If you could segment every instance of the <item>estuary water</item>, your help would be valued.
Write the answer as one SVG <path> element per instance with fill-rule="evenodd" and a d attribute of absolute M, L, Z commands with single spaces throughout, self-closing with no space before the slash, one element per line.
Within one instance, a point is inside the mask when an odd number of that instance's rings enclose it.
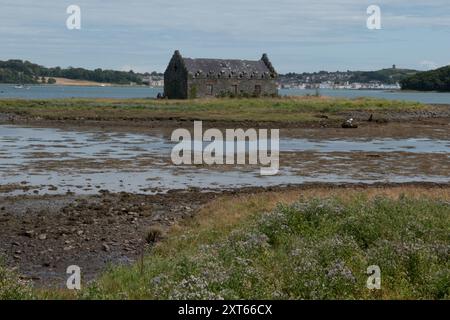
<path fill-rule="evenodd" d="M 306 138 L 280 136 L 280 172 L 274 176 L 260 176 L 258 166 L 242 165 L 216 165 L 212 166 L 174 165 L 170 157 L 174 143 L 162 132 L 151 132 L 133 133 L 94 129 L 87 130 L 0 125 L 0 192 L 4 194 L 63 194 L 70 191 L 79 194 L 94 194 L 104 189 L 113 192 L 154 193 L 165 192 L 175 189 L 197 188 L 204 189 L 230 189 L 240 187 L 258 186 L 262 187 L 313 182 L 335 183 L 416 182 L 450 182 L 450 140 L 447 133 L 430 128 L 429 134 L 414 134 L 396 139 L 381 136 L 369 138 L 336 137 L 332 135 L 315 139 L 310 137 L 320 135 L 309 130 L 300 135 Z"/>
<path fill-rule="evenodd" d="M 31 99 L 73 98 L 154 98 L 159 93 L 163 93 L 163 88 L 153 88 L 141 86 L 110 86 L 100 87 L 94 86 L 90 87 L 49 85 L 33 85 L 18 89 L 14 85 L 8 84 L 0 84 L 0 99 L 8 98 Z M 322 89 L 318 92 L 324 96 L 352 98 L 363 97 L 370 97 L 394 100 L 417 101 L 417 102 L 435 104 L 450 104 L 450 93 L 426 92 L 420 92 L 377 90 L 340 90 Z M 299 96 L 312 95 L 316 94 L 316 90 L 288 89 L 281 89 L 278 94 L 282 95 Z"/>

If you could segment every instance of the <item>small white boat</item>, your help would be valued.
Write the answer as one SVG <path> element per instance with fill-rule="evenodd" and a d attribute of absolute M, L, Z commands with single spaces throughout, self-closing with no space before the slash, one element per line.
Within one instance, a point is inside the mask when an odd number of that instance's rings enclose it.
<path fill-rule="evenodd" d="M 14 88 L 17 89 L 22 89 L 25 87 L 22 85 L 15 85 Z"/>

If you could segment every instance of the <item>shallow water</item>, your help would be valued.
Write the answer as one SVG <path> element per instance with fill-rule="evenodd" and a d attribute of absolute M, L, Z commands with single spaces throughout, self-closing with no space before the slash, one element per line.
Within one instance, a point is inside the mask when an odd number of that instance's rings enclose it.
<path fill-rule="evenodd" d="M 83 87 L 79 86 L 35 85 L 27 86 L 22 89 L 17 89 L 11 84 L 0 84 L 0 99 L 5 98 L 36 99 L 71 98 L 152 98 L 163 92 L 163 88 L 153 88 L 141 86 L 134 87 L 130 86 Z M 342 90 L 322 89 L 318 92 L 323 96 L 350 98 L 367 97 L 381 98 L 391 100 L 402 100 L 436 104 L 450 104 L 450 93 L 428 92 L 421 92 L 378 90 Z M 285 89 L 280 89 L 278 94 L 283 95 L 295 96 L 316 95 L 316 90 Z"/>
<path fill-rule="evenodd" d="M 118 99 L 135 98 L 141 98 L 156 97 L 158 93 L 163 93 L 163 88 L 154 88 L 139 86 L 134 87 L 130 86 L 107 86 L 103 87 L 91 86 L 71 86 L 49 85 L 34 85 L 26 86 L 21 89 L 17 89 L 11 84 L 0 84 L 0 99 L 5 98 L 34 99 L 50 99 L 73 98 L 114 98 Z"/>
<path fill-rule="evenodd" d="M 174 166 L 170 160 L 170 154 L 175 143 L 169 141 L 163 133 L 129 133 L 94 130 L 81 131 L 53 128 L 41 128 L 7 125 L 0 125 L 0 173 L 2 186 L 16 184 L 20 187 L 3 190 L 9 194 L 36 193 L 64 193 L 70 191 L 82 194 L 91 194 L 103 189 L 115 192 L 153 193 L 192 187 L 203 188 L 229 188 L 251 186 L 267 186 L 313 182 L 358 182 L 363 183 L 386 182 L 412 182 L 416 181 L 439 182 L 450 182 L 450 143 L 445 132 L 426 138 L 423 134 L 399 139 L 377 137 L 373 138 L 327 138 L 318 139 L 306 138 L 280 137 L 280 173 L 275 176 L 260 176 L 258 166 Z"/>

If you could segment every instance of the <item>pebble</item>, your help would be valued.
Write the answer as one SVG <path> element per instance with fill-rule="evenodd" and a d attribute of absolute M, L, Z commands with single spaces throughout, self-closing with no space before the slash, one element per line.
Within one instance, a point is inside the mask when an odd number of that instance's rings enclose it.
<path fill-rule="evenodd" d="M 33 237 L 34 233 L 34 231 L 30 230 L 28 230 L 24 232 L 24 235 L 30 238 Z"/>

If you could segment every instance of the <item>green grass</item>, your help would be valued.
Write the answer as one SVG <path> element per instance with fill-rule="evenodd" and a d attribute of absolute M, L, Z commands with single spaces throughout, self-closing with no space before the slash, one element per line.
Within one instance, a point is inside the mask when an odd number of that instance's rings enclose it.
<path fill-rule="evenodd" d="M 317 97 L 281 97 L 279 98 L 239 99 L 224 98 L 220 99 L 172 100 L 138 99 L 77 99 L 43 100 L 0 100 L 0 112 L 17 114 L 29 118 L 39 118 L 51 120 L 160 120 L 172 119 L 227 121 L 278 121 L 282 122 L 315 121 L 323 120 L 316 115 L 329 115 L 331 119 L 340 113 L 355 110 L 382 112 L 410 111 L 431 108 L 425 105 L 415 102 L 395 101 L 368 98 L 348 99 Z"/>
<path fill-rule="evenodd" d="M 338 197 L 322 199 L 301 200 L 289 205 L 279 204 L 273 211 L 266 213 L 257 211 L 247 214 L 230 224 L 225 221 L 224 226 L 195 224 L 153 249 L 146 259 L 141 273 L 140 266 L 113 268 L 94 284 L 82 291 L 78 297 L 88 299 L 271 299 L 450 299 L 450 261 L 449 257 L 450 229 L 450 204 L 439 200 L 402 197 L 395 200 L 380 196 L 369 199 L 360 193 L 349 201 Z M 382 290 L 371 291 L 366 288 L 367 275 L 366 270 L 369 265 L 379 265 L 382 273 Z M 235 210 L 252 210 L 252 205 L 248 203 Z"/>
<path fill-rule="evenodd" d="M 33 295 L 32 290 L 30 285 L 20 279 L 18 275 L 14 272 L 4 267 L 2 261 L 0 261 L 0 300 L 19 300 L 32 299 Z"/>

